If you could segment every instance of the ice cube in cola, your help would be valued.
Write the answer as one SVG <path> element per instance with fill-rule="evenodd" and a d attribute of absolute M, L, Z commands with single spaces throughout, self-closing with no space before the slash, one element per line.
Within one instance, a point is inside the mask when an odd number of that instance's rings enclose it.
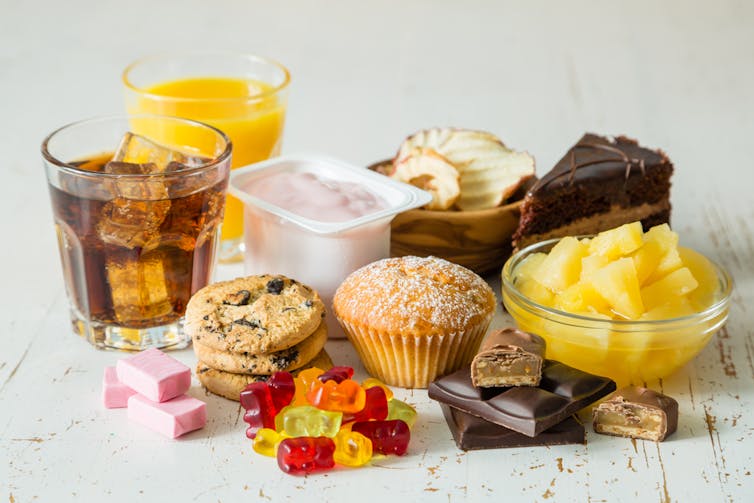
<path fill-rule="evenodd" d="M 112 198 L 103 209 L 97 230 L 102 240 L 109 243 L 130 248 L 147 247 L 151 240 L 158 238 L 161 225 L 168 213 L 171 203 L 165 181 L 158 178 L 136 177 L 132 175 L 148 175 L 161 172 L 156 163 L 145 163 L 141 164 L 111 161 L 104 165 L 103 172 L 123 176 L 109 181 Z"/>
<path fill-rule="evenodd" d="M 53 209 L 58 226 L 65 229 L 66 246 L 60 246 L 66 276 L 85 280 L 70 283 L 70 288 L 85 290 L 70 292 L 76 309 L 95 322 L 132 328 L 158 326 L 177 321 L 184 313 L 186 303 L 194 292 L 208 283 L 222 216 L 227 178 L 216 171 L 180 173 L 188 168 L 201 166 L 207 159 L 163 146 L 139 135 L 127 133 L 115 153 L 73 163 L 82 169 L 116 176 L 105 179 L 109 195 L 99 199 L 90 199 L 72 190 L 64 190 L 51 186 Z"/>
<path fill-rule="evenodd" d="M 153 172 L 160 171 L 166 171 L 171 163 L 175 163 L 188 167 L 195 167 L 203 165 L 208 159 L 196 153 L 176 150 L 159 144 L 143 136 L 128 132 L 124 136 L 113 156 L 111 162 L 119 162 L 131 164 L 154 164 Z"/>

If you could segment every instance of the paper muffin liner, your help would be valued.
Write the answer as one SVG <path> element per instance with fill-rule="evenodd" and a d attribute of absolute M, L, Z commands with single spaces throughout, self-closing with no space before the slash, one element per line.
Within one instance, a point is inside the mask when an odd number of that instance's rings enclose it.
<path fill-rule="evenodd" d="M 338 318 L 348 338 L 356 349 L 368 373 L 376 377 L 389 385 L 407 388 L 427 388 L 429 384 L 438 377 L 449 374 L 470 363 L 477 351 L 492 319 L 492 314 L 476 326 L 464 331 L 423 336 L 406 335 L 384 332 Z"/>

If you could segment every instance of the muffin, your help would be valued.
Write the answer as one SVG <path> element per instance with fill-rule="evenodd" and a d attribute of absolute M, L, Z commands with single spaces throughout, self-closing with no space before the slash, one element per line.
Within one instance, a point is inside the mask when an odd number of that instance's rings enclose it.
<path fill-rule="evenodd" d="M 335 293 L 333 304 L 335 315 L 358 353 L 368 372 L 390 385 L 411 388 L 425 388 L 437 377 L 453 372 L 471 361 L 492 319 L 496 305 L 495 295 L 487 283 L 473 272 L 461 266 L 436 257 L 406 256 L 381 260 L 365 266 L 348 276 Z"/>

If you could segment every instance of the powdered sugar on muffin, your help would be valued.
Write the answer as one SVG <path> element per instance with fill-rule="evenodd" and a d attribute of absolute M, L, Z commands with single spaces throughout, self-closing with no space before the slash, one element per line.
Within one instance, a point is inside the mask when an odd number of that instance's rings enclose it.
<path fill-rule="evenodd" d="M 469 326 L 488 316 L 495 305 L 495 296 L 488 284 L 472 271 L 437 257 L 409 257 L 384 259 L 365 266 L 348 277 L 335 294 L 336 302 L 339 306 L 339 313 L 346 317 L 359 319 L 374 329 L 392 331 L 431 331 L 439 326 L 444 331 L 464 330 Z"/>
<path fill-rule="evenodd" d="M 377 261 L 354 272 L 337 289 L 333 302 L 333 310 L 368 371 L 390 385 L 408 387 L 425 387 L 436 377 L 456 370 L 470 361 L 479 345 L 493 316 L 496 305 L 495 295 L 487 283 L 473 272 L 461 266 L 436 257 L 423 258 L 408 256 Z"/>

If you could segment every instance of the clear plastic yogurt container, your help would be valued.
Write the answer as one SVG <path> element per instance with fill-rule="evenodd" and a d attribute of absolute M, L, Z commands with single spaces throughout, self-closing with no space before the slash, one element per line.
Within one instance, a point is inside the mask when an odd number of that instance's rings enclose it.
<path fill-rule="evenodd" d="M 396 181 L 367 169 L 325 156 L 314 154 L 284 156 L 246 166 L 231 172 L 229 192 L 244 203 L 245 270 L 247 274 L 282 274 L 308 285 L 317 290 L 326 304 L 328 332 L 331 338 L 345 338 L 344 334 L 332 312 L 332 298 L 338 286 L 350 273 L 367 264 L 390 255 L 390 223 L 396 214 L 425 205 L 432 199 L 430 194 L 413 186 Z M 352 208 L 344 207 L 345 219 L 332 218 L 339 204 L 348 204 L 349 196 L 362 191 L 354 190 L 354 183 L 380 201 L 367 213 L 353 217 Z M 294 183 L 277 185 L 280 190 L 295 190 L 303 192 L 300 197 L 282 198 L 275 194 L 275 184 L 269 181 L 282 173 L 306 176 Z M 311 173 L 328 187 L 315 186 L 310 192 L 305 185 L 311 181 Z M 332 201 L 310 201 L 313 194 L 320 198 L 332 198 Z M 264 190 L 256 191 L 255 186 L 264 185 Z M 295 208 L 283 207 L 295 203 Z M 322 211 L 323 202 L 327 210 Z M 324 217 L 318 220 L 318 213 Z"/>

